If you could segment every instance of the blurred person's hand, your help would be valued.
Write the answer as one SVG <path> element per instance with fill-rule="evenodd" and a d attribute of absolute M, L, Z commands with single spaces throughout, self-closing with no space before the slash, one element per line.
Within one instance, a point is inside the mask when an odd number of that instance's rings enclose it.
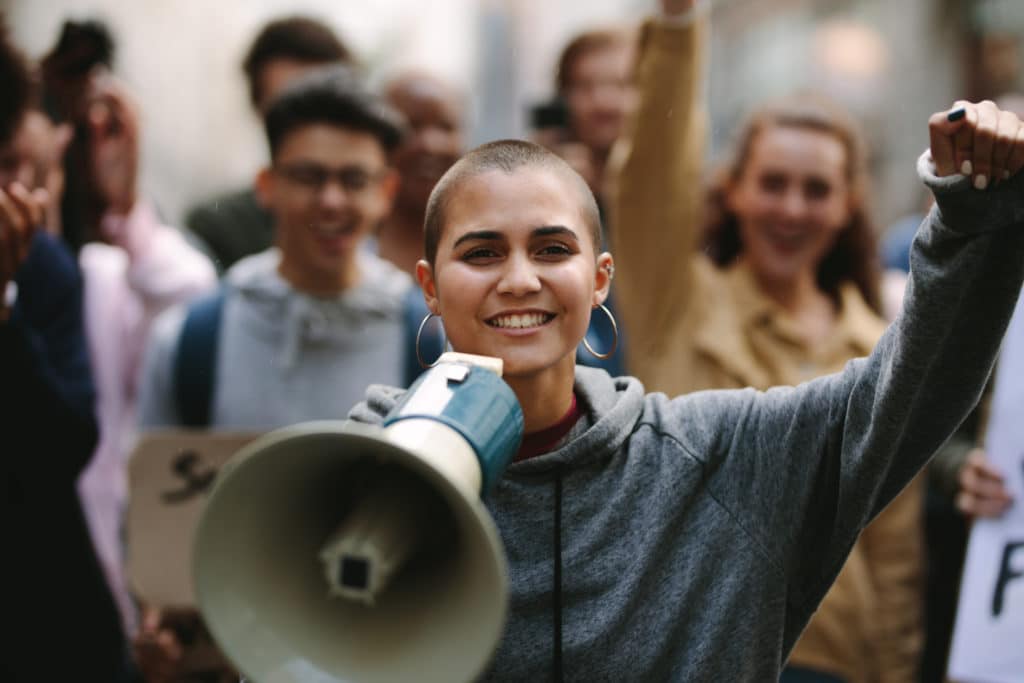
<path fill-rule="evenodd" d="M 137 666 L 147 683 L 170 683 L 184 679 L 228 681 L 238 680 L 239 675 L 224 657 L 206 629 L 199 610 L 189 607 L 171 607 L 157 608 L 150 605 L 142 605 L 142 625 L 133 641 L 133 651 Z"/>
<path fill-rule="evenodd" d="M 85 113 L 89 134 L 89 140 L 91 181 L 103 211 L 118 214 L 128 214 L 135 202 L 139 161 L 139 134 L 138 109 L 123 85 L 109 74 L 101 73 L 93 78 L 89 90 Z"/>
<path fill-rule="evenodd" d="M 681 14 L 693 8 L 697 1 L 698 0 L 661 0 L 661 7 L 664 14 L 670 16 Z"/>
<path fill-rule="evenodd" d="M 24 116 L 11 142 L 0 155 L 0 188 L 7 187 L 15 181 L 30 190 L 44 188 L 48 195 L 44 224 L 48 232 L 54 235 L 60 235 L 60 205 L 64 189 L 64 155 L 73 135 L 72 125 L 66 123 L 55 126 L 47 115 L 37 110 L 29 110 Z"/>
<path fill-rule="evenodd" d="M 957 475 L 958 491 L 955 500 L 956 507 L 968 517 L 996 518 L 1005 513 L 1012 503 L 1013 499 L 1005 485 L 1005 480 L 1001 473 L 991 465 L 983 449 L 973 449 L 968 455 Z"/>
<path fill-rule="evenodd" d="M 178 676 L 183 657 L 184 649 L 167 613 L 157 608 L 147 605 L 143 610 L 143 616 L 140 628 L 133 641 L 133 650 L 136 663 L 146 683 L 163 683 L 172 681 Z"/>
<path fill-rule="evenodd" d="M 10 313 L 6 295 L 9 283 L 13 281 L 20 266 L 27 258 L 35 231 L 42 223 L 47 197 L 47 191 L 40 189 L 30 193 L 20 182 L 16 182 L 4 189 L 0 189 L 0 321 L 6 320 Z"/>

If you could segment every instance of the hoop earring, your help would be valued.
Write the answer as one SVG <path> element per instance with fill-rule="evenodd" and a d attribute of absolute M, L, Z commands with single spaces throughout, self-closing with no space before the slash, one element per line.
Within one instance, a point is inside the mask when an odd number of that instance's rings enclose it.
<path fill-rule="evenodd" d="M 591 354 L 598 359 L 603 360 L 610 358 L 615 352 L 617 348 L 619 340 L 619 335 L 616 321 L 609 309 L 600 303 L 597 308 L 600 308 L 606 315 L 611 325 L 614 336 L 610 350 L 602 354 L 595 351 L 588 342 L 585 336 L 582 342 L 586 350 Z"/>
<path fill-rule="evenodd" d="M 440 319 L 436 314 L 428 313 L 421 322 L 418 329 L 415 341 L 415 351 L 417 360 L 423 369 L 430 369 L 437 365 L 440 359 L 440 354 L 433 363 L 428 364 L 423 359 L 420 346 L 422 333 L 428 321 L 432 318 L 436 317 Z M 443 332 L 443 325 L 441 338 L 445 341 L 441 344 L 442 355 L 447 344 L 447 339 Z"/>

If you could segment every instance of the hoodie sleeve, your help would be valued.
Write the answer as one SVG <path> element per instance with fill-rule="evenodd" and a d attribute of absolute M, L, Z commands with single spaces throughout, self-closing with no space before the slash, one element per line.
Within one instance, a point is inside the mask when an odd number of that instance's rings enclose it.
<path fill-rule="evenodd" d="M 116 258 L 115 262 L 125 264 L 115 269 L 116 283 L 101 294 L 94 292 L 92 296 L 111 296 L 119 300 L 115 303 L 100 303 L 91 307 L 89 313 L 102 313 L 101 319 L 92 321 L 92 338 L 102 341 L 115 336 L 114 343 L 93 350 L 97 356 L 120 356 L 119 360 L 112 359 L 107 363 L 120 365 L 120 378 L 129 397 L 136 396 L 143 353 L 154 321 L 162 312 L 175 305 L 187 302 L 216 287 L 216 274 L 209 259 L 186 241 L 180 230 L 163 224 L 147 201 L 138 201 L 127 215 L 107 213 L 102 219 L 101 230 L 107 239 L 126 259 Z M 80 257 L 94 270 L 111 261 L 110 246 L 90 253 L 88 244 Z"/>
<path fill-rule="evenodd" d="M 212 264 L 206 256 L 187 242 L 179 230 L 161 223 L 150 206 L 144 202 L 138 202 L 127 216 L 109 214 L 103 218 L 102 230 L 111 243 L 124 249 L 128 256 L 127 283 L 139 298 L 151 317 L 171 305 L 189 300 L 213 288 L 216 283 L 216 274 Z"/>
<path fill-rule="evenodd" d="M 929 155 L 924 155 L 918 169 L 938 201 L 922 225 L 913 244 L 911 276 L 902 312 L 868 358 L 851 361 L 842 372 L 795 387 L 779 387 L 768 391 L 712 392 L 676 399 L 672 410 L 694 445 L 694 457 L 703 460 L 710 493 L 733 514 L 742 530 L 787 577 L 788 648 L 834 579 L 862 529 L 904 488 L 968 415 L 982 392 L 1024 280 L 1024 173 L 988 192 L 972 190 L 966 177 L 935 178 Z"/>

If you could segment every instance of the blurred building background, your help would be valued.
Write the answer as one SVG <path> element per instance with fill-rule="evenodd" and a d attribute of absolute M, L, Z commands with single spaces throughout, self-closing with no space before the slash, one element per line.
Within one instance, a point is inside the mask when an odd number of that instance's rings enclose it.
<path fill-rule="evenodd" d="M 429 3 L 401 0 L 349 3 L 326 0 L 146 0 L 0 0 L 17 42 L 34 57 L 50 48 L 65 17 L 105 19 L 118 42 L 116 68 L 137 94 L 144 116 L 143 188 L 169 220 L 179 222 L 186 206 L 248 179 L 266 154 L 258 122 L 250 111 L 239 64 L 250 40 L 265 20 L 287 14 L 309 14 L 327 21 L 362 59 L 372 80 L 410 65 L 434 71 L 462 86 L 470 96 L 472 115 L 470 143 L 526 133 L 528 107 L 552 95 L 554 61 L 565 42 L 578 30 L 618 22 L 636 22 L 658 5 L 652 0 L 435 0 Z M 847 105 L 859 116 L 870 136 L 876 183 L 876 210 L 882 226 L 920 206 L 921 194 L 912 163 L 927 144 L 926 117 L 962 96 L 978 99 L 1024 88 L 1020 61 L 1024 46 L 1024 1 L 1013 0 L 714 0 L 709 100 L 712 116 L 712 155 L 719 154 L 748 109 L 764 99 L 803 88 L 822 89 Z"/>
<path fill-rule="evenodd" d="M 874 206 L 881 226 L 920 208 L 923 194 L 912 163 L 929 142 L 925 122 L 931 113 L 951 106 L 956 99 L 991 99 L 1024 87 L 1021 70 L 1024 33 L 1024 2 L 1017 0 L 773 0 L 725 0 L 715 5 L 710 90 L 714 150 L 721 150 L 747 111 L 763 99 L 808 87 L 831 95 L 857 114 L 869 138 L 875 191 Z"/>

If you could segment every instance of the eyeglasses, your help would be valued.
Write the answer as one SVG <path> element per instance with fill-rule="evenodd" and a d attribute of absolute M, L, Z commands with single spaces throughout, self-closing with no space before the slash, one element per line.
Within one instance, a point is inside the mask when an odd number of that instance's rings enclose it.
<path fill-rule="evenodd" d="M 274 167 L 274 171 L 288 181 L 306 190 L 320 193 L 332 178 L 349 194 L 355 195 L 365 191 L 372 185 L 381 180 L 387 174 L 387 169 L 383 168 L 376 171 L 370 171 L 358 166 L 349 166 L 334 170 L 312 163 L 279 164 Z"/>

